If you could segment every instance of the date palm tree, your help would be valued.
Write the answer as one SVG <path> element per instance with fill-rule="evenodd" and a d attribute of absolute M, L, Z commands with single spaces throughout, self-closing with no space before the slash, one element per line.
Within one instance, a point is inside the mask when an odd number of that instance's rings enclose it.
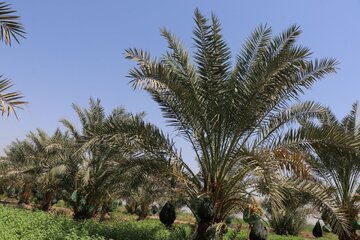
<path fill-rule="evenodd" d="M 360 168 L 359 147 L 356 143 L 360 141 L 360 120 L 359 122 L 360 107 L 359 102 L 354 102 L 351 112 L 341 120 L 337 120 L 333 113 L 329 110 L 327 114 L 322 120 L 321 126 L 310 126 L 316 128 L 322 132 L 329 132 L 329 129 L 336 129 L 339 135 L 346 136 L 352 140 L 353 144 L 349 146 L 334 146 L 330 144 L 325 145 L 320 143 L 312 143 L 312 150 L 313 157 L 310 163 L 313 168 L 314 175 L 329 189 L 330 196 L 337 205 L 341 207 L 346 214 L 348 222 L 351 227 L 351 235 L 346 235 L 340 236 L 341 240 L 353 239 L 356 234 L 356 225 L 360 211 Z M 329 222 L 332 220 L 325 210 L 322 215 L 324 221 Z"/>
<path fill-rule="evenodd" d="M 1 184 L 3 189 L 12 188 L 23 193 L 20 197 L 23 201 L 21 202 L 27 203 L 30 197 L 31 196 L 27 197 L 30 190 L 27 183 L 27 178 L 22 173 L 24 169 L 22 166 L 26 164 L 26 151 L 28 144 L 24 141 L 16 140 L 11 143 L 8 147 L 4 149 L 5 155 L 2 159 L 1 164 Z M 25 189 L 29 189 L 29 191 L 24 191 Z"/>
<path fill-rule="evenodd" d="M 15 11 L 10 8 L 10 5 L 5 2 L 0 2 L 0 41 L 3 41 L 6 45 L 10 45 L 14 39 L 19 44 L 19 37 L 24 38 L 25 33 L 23 25 L 19 21 L 19 16 L 14 15 Z M 3 115 L 13 113 L 16 115 L 15 109 L 19 108 L 27 102 L 22 100 L 22 95 L 18 92 L 8 91 L 13 85 L 9 79 L 4 78 L 0 75 L 0 111 Z"/>
<path fill-rule="evenodd" d="M 172 140 L 158 128 L 152 124 L 144 121 L 143 117 L 144 113 L 134 115 L 125 112 L 122 108 L 116 109 L 107 118 L 99 117 L 91 117 L 94 111 L 99 106 L 91 100 L 89 109 L 85 110 L 75 106 L 75 109 L 81 120 L 83 126 L 83 133 L 78 132 L 71 123 L 64 121 L 63 122 L 80 144 L 78 152 L 91 152 L 95 149 L 102 149 L 98 154 L 103 156 L 99 163 L 106 167 L 103 163 L 107 161 L 118 161 L 117 165 L 112 164 L 113 170 L 116 174 L 107 174 L 106 177 L 111 178 L 110 186 L 103 186 L 106 191 L 113 193 L 114 198 L 124 198 L 129 200 L 129 205 L 132 206 L 131 212 L 135 213 L 137 203 L 141 204 L 141 210 L 139 216 L 139 221 L 145 218 L 149 205 L 155 201 L 156 203 L 182 199 L 183 196 L 180 185 L 176 185 L 173 176 L 167 171 L 162 171 L 169 167 L 182 168 L 178 166 L 171 159 L 178 158 L 177 151 Z M 88 119 L 103 119 L 102 123 L 89 124 L 92 120 Z M 113 156 L 107 156 L 103 154 L 111 150 Z M 72 172 L 71 176 L 77 175 Z M 109 202 L 104 201 L 105 204 Z"/>
<path fill-rule="evenodd" d="M 318 118 L 325 112 L 323 107 L 313 102 L 297 103 L 291 106 L 313 83 L 327 75 L 336 71 L 337 60 L 329 58 L 311 60 L 312 55 L 310 49 L 297 44 L 296 41 L 301 32 L 298 26 L 292 26 L 274 38 L 270 27 L 260 25 L 248 38 L 239 54 L 233 60 L 228 46 L 222 36 L 220 22 L 214 14 L 209 21 L 196 9 L 195 14 L 194 42 L 195 52 L 191 55 L 178 38 L 165 28 L 160 31 L 170 47 L 160 58 L 152 58 L 148 52 L 135 48 L 126 50 L 126 58 L 133 60 L 138 64 L 129 73 L 134 88 L 144 88 L 160 106 L 163 116 L 172 127 L 191 144 L 199 170 L 197 174 L 185 162 L 180 155 L 173 151 L 173 145 L 169 143 L 170 149 L 166 158 L 171 159 L 168 170 L 186 193 L 188 204 L 198 221 L 195 239 L 207 239 L 206 233 L 210 226 L 222 222 L 229 213 L 235 209 L 244 209 L 247 204 L 246 199 L 252 194 L 251 190 L 262 186 L 274 207 L 281 207 L 286 188 L 301 189 L 312 194 L 315 205 L 328 209 L 336 224 L 336 231 L 347 231 L 344 216 L 329 199 L 325 189 L 308 180 L 288 177 L 280 174 L 278 169 L 287 165 L 296 166 L 297 156 L 312 138 L 320 139 L 310 131 L 306 132 L 298 128 L 296 123 L 305 118 Z M 205 206 L 208 206 L 208 213 L 201 212 Z M 280 151 L 287 154 L 274 154 Z"/>
<path fill-rule="evenodd" d="M 70 122 L 66 120 L 61 121 L 71 135 L 74 140 L 74 145 L 69 149 L 73 149 L 67 160 L 66 173 L 64 180 L 64 188 L 68 193 L 68 199 L 73 206 L 74 214 L 74 218 L 78 220 L 87 219 L 92 217 L 99 213 L 101 209 L 104 209 L 109 202 L 120 197 L 124 187 L 125 180 L 129 172 L 135 165 L 130 162 L 135 158 L 139 158 L 140 152 L 134 149 L 131 139 L 129 139 L 123 134 L 118 134 L 116 141 L 112 141 L 111 144 L 105 144 L 100 141 L 95 142 L 94 139 L 103 135 L 105 130 L 104 125 L 109 124 L 117 124 L 120 128 L 125 129 L 134 125 L 134 119 L 142 119 L 143 114 L 133 115 L 127 112 L 122 108 L 116 108 L 108 116 L 98 100 L 90 99 L 90 103 L 88 108 L 84 109 L 76 105 L 72 105 L 79 118 L 81 125 L 81 130 L 77 130 L 75 126 Z M 139 175 L 142 171 L 138 169 Z"/>
<path fill-rule="evenodd" d="M 122 195 L 130 200 L 128 205 L 131 205 L 131 201 L 136 202 L 137 206 L 136 213 L 138 216 L 138 220 L 144 220 L 148 215 L 150 208 L 151 204 L 158 203 L 158 204 L 164 202 L 161 200 L 168 196 L 167 192 L 170 187 L 163 184 L 161 179 L 156 178 L 154 175 L 150 175 L 146 173 L 148 171 L 144 171 L 141 175 L 137 172 L 133 172 L 129 172 L 128 178 L 125 182 L 124 191 Z M 134 168 L 135 171 L 138 171 L 138 169 Z"/>
<path fill-rule="evenodd" d="M 66 158 L 63 157 L 67 151 L 67 144 L 70 140 L 68 135 L 63 133 L 58 128 L 53 135 L 49 136 L 43 130 L 38 130 L 37 133 L 30 133 L 28 137 L 32 144 L 32 151 L 27 155 L 32 156 L 32 161 L 33 165 L 28 167 L 28 169 L 24 172 L 33 176 L 35 180 L 33 183 L 35 184 L 34 190 L 41 195 L 40 202 L 39 200 L 40 208 L 44 211 L 49 211 L 52 206 L 52 201 L 57 198 L 61 197 L 62 193 L 60 186 L 66 170 Z"/>
<path fill-rule="evenodd" d="M 4 164 L 8 164 L 4 170 L 8 173 L 2 175 L 4 179 L 13 179 L 13 184 L 14 184 L 21 188 L 20 202 L 27 202 L 34 191 L 39 199 L 40 208 L 45 211 L 49 211 L 50 210 L 53 199 L 60 195 L 59 187 L 60 185 L 61 179 L 64 174 L 65 159 L 63 157 L 63 152 L 66 150 L 64 142 L 68 139 L 67 135 L 62 133 L 60 130 L 56 130 L 54 134 L 50 136 L 43 131 L 39 129 L 35 132 L 30 132 L 25 140 L 21 141 L 18 140 L 9 145 L 5 150 L 6 155 Z"/>

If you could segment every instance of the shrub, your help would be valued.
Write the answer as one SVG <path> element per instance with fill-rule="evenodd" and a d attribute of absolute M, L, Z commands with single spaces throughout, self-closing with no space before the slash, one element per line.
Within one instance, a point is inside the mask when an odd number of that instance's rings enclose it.
<path fill-rule="evenodd" d="M 299 234 L 306 226 L 306 217 L 310 210 L 305 206 L 309 203 L 309 199 L 307 195 L 293 192 L 286 197 L 288 198 L 283 201 L 283 209 L 272 209 L 270 204 L 265 204 L 267 211 L 272 214 L 268 217 L 270 225 L 275 233 L 279 235 L 290 235 L 295 236 Z"/>
<path fill-rule="evenodd" d="M 273 216 L 269 221 L 270 225 L 273 229 L 274 232 L 279 235 L 291 235 L 295 236 L 297 235 L 305 228 L 306 224 L 306 211 L 302 208 L 287 208 L 284 210 L 275 212 L 276 216 L 277 217 Z"/>
<path fill-rule="evenodd" d="M 61 200 L 57 201 L 57 203 L 53 206 L 64 208 L 68 207 L 67 206 L 66 202 L 64 200 Z"/>

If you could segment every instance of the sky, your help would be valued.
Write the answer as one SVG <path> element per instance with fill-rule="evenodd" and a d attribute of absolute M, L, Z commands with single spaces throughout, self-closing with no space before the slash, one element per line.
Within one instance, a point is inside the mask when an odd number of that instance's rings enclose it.
<path fill-rule="evenodd" d="M 71 106 L 73 102 L 86 108 L 90 97 L 100 98 L 107 112 L 120 105 L 134 113 L 145 111 L 147 120 L 155 124 L 175 138 L 178 148 L 182 148 L 182 155 L 192 168 L 196 168 L 193 152 L 188 144 L 166 125 L 159 108 L 145 91 L 132 89 L 126 74 L 135 64 L 124 58 L 124 49 L 131 47 L 141 48 L 149 51 L 154 56 L 159 56 L 166 51 L 166 43 L 159 33 L 160 27 L 166 27 L 180 38 L 193 51 L 192 30 L 194 25 L 193 14 L 196 7 L 209 18 L 212 12 L 217 15 L 222 23 L 224 37 L 234 55 L 240 50 L 243 42 L 258 25 L 266 24 L 272 27 L 275 35 L 293 24 L 299 25 L 303 32 L 299 39 L 299 43 L 308 47 L 314 52 L 314 57 L 334 57 L 340 62 L 337 74 L 330 75 L 318 82 L 303 96 L 304 100 L 314 100 L 330 107 L 336 115 L 340 118 L 350 111 L 352 103 L 359 99 L 360 77 L 360 0 L 230 0 L 216 1 L 184 0 L 180 1 L 162 0 L 143 1 L 137 0 L 108 0 L 104 1 L 86 0 L 30 0 L 14 0 L 8 1 L 21 17 L 27 33 L 20 45 L 14 44 L 10 47 L 0 44 L 0 73 L 9 78 L 16 84 L 13 89 L 21 91 L 29 103 L 24 110 L 18 111 L 19 121 L 13 116 L 0 118 L 0 156 L 4 148 L 15 139 L 24 139 L 29 132 L 40 128 L 51 134 L 60 126 L 59 120 L 65 118 L 78 124 L 77 117 Z"/>

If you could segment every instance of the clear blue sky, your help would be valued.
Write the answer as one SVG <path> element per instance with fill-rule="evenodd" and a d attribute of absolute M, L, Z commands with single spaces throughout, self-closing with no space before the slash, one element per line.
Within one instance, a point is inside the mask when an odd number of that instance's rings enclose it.
<path fill-rule="evenodd" d="M 165 44 L 159 33 L 159 28 L 164 26 L 176 33 L 190 48 L 193 23 L 193 11 L 197 7 L 208 17 L 212 11 L 221 19 L 224 36 L 234 53 L 239 50 L 244 40 L 257 25 L 267 23 L 277 33 L 294 23 L 300 25 L 303 31 L 300 43 L 311 48 L 317 57 L 334 57 L 340 61 L 340 68 L 337 74 L 329 76 L 317 84 L 303 98 L 312 99 L 331 107 L 339 118 L 349 111 L 352 103 L 359 98 L 360 78 L 360 0 L 337 1 L 333 0 L 256 0 L 242 1 L 238 0 L 228 1 L 175 1 L 164 0 L 160 1 L 112 0 L 101 1 L 89 0 L 64 0 L 60 1 L 38 0 L 14 0 L 9 2 L 22 18 L 27 32 L 27 39 L 22 40 L 20 45 L 14 44 L 11 48 L 0 45 L 0 59 L 1 73 L 10 78 L 16 83 L 15 89 L 21 91 L 30 103 L 23 111 L 19 111 L 19 121 L 12 117 L 0 119 L 0 155 L 3 148 L 16 138 L 23 139 L 30 130 L 41 128 L 50 133 L 58 127 L 60 118 L 66 118 L 76 123 L 77 119 L 71 107 L 72 102 L 86 106 L 90 96 L 101 99 L 107 111 L 121 105 L 131 112 L 147 111 L 147 119 L 171 134 L 176 135 L 169 128 L 165 128 L 165 123 L 157 106 L 145 92 L 140 90 L 133 91 L 129 85 L 126 76 L 133 63 L 123 58 L 124 48 L 133 47 L 143 48 L 158 56 L 165 50 Z M 194 167 L 192 150 L 182 141 L 178 139 L 184 157 Z"/>

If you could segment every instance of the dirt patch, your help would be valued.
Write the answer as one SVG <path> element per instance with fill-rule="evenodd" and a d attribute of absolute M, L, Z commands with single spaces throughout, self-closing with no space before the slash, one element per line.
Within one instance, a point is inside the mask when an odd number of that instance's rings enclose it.
<path fill-rule="evenodd" d="M 306 239 L 315 239 L 315 238 L 312 234 L 311 232 L 301 232 L 301 234 L 300 235 Z"/>
<path fill-rule="evenodd" d="M 73 211 L 71 209 L 67 208 L 52 206 L 52 207 L 49 212 L 50 214 L 58 216 L 67 216 L 72 217 L 73 215 Z"/>
<path fill-rule="evenodd" d="M 180 224 L 195 224 L 195 220 L 191 221 L 189 220 L 185 220 L 187 221 L 175 219 L 175 223 Z M 147 217 L 151 219 L 157 219 L 158 221 L 159 217 L 158 215 L 155 215 Z"/>

